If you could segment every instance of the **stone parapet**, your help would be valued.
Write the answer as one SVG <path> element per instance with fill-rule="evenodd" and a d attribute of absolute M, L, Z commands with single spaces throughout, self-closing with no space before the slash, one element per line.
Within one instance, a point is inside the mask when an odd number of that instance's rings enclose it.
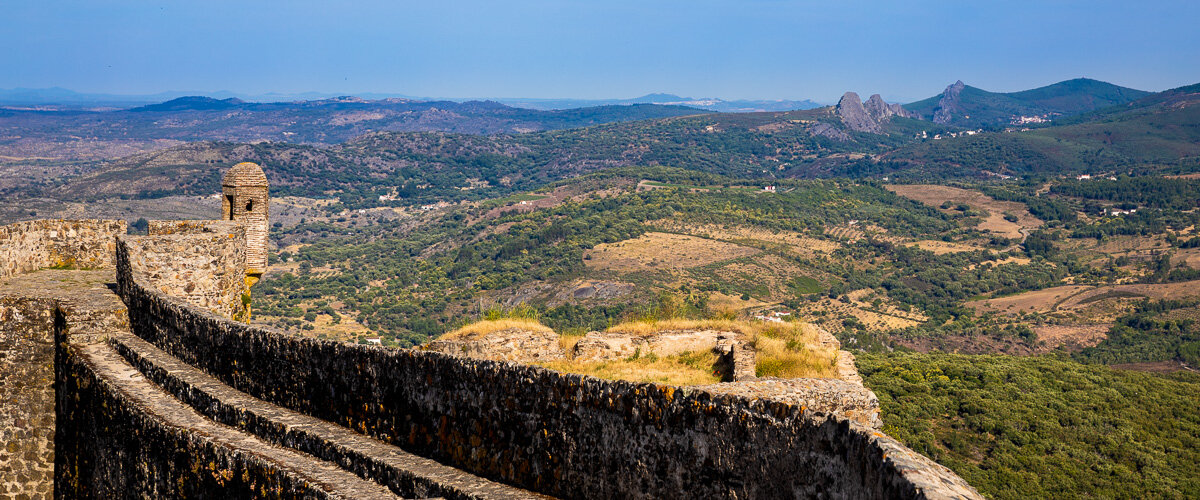
<path fill-rule="evenodd" d="M 236 222 L 224 220 L 150 220 L 148 224 L 148 235 L 188 234 L 215 233 L 224 234 L 234 233 L 240 224 Z"/>
<path fill-rule="evenodd" d="M 115 237 L 126 233 L 127 226 L 124 220 L 34 220 L 0 226 L 0 278 L 51 267 L 88 268 L 110 268 L 114 266 Z"/>
<path fill-rule="evenodd" d="M 244 228 L 236 224 L 204 224 L 205 230 L 189 231 L 143 236 L 129 236 L 118 239 L 118 266 L 127 265 L 148 279 L 158 291 L 185 300 L 189 303 L 231 318 L 244 318 L 248 307 L 247 299 L 249 293 L 244 274 L 246 257 Z"/>
<path fill-rule="evenodd" d="M 566 354 L 559 342 L 559 335 L 551 331 L 534 331 L 517 328 L 509 328 L 498 331 L 452 339 L 431 341 L 418 348 L 423 350 L 476 359 L 529 363 L 563 359 Z"/>
<path fill-rule="evenodd" d="M 878 398 L 873 392 L 859 384 L 845 380 L 810 378 L 786 379 L 771 378 L 748 381 L 698 386 L 694 389 L 712 393 L 732 395 L 755 399 L 765 399 L 781 402 L 802 408 L 811 413 L 842 417 L 873 429 L 879 429 L 882 425 Z"/>

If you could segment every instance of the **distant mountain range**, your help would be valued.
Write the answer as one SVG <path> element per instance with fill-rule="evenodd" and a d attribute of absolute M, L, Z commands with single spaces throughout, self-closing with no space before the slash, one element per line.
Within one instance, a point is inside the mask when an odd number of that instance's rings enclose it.
<path fill-rule="evenodd" d="M 966 85 L 961 80 L 949 86 L 939 95 L 905 105 L 904 108 L 914 113 L 917 117 L 940 124 L 970 128 L 985 127 L 1001 127 L 1013 125 L 1035 125 L 1059 118 L 1135 101 L 1152 93 L 1091 79 L 1079 78 L 1029 90 L 1009 93 L 996 93 Z"/>
<path fill-rule="evenodd" d="M 223 91 L 210 92 L 202 91 L 173 91 L 150 94 L 130 94 L 82 93 L 59 87 L 34 89 L 26 88 L 0 89 L 0 105 L 15 106 L 57 106 L 84 107 L 113 107 L 124 108 L 159 103 L 180 98 L 200 95 L 216 99 L 228 99 L 232 98 L 252 102 L 267 103 L 320 100 L 338 97 L 345 94 L 315 92 L 285 93 L 245 94 Z M 393 98 L 416 99 L 411 96 L 383 93 L 363 93 L 355 96 L 366 100 L 379 100 Z M 443 99 L 422 99 L 426 100 L 445 100 Z"/>
<path fill-rule="evenodd" d="M 1138 100 L 1063 117 L 1035 128 L 1013 127 L 981 132 L 909 117 L 909 112 L 874 95 L 864 103 L 857 94 L 847 93 L 840 105 L 800 111 L 753 113 L 704 113 L 691 108 L 641 104 L 560 111 L 523 110 L 496 103 L 476 103 L 449 111 L 446 104 L 335 99 L 283 106 L 240 102 L 233 99 L 189 98 L 135 109 L 104 113 L 22 112 L 0 111 L 0 158 L 19 156 L 38 168 L 23 168 L 6 189 L 0 176 L 0 197 L 72 200 L 210 193 L 222 165 L 252 160 L 270 168 L 273 186 L 279 193 L 318 197 L 337 195 L 347 202 L 368 204 L 383 192 L 397 192 L 412 202 L 476 199 L 527 189 L 590 172 L 635 165 L 681 165 L 688 169 L 738 177 L 889 177 L 895 180 L 981 179 L 1009 176 L 1131 172 L 1189 173 L 1200 167 L 1200 84 L 1144 96 Z M 395 125 L 415 128 L 452 124 L 510 128 L 516 123 L 540 123 L 549 131 L 517 134 L 453 134 L 371 131 L 340 143 L 333 139 L 363 131 L 354 117 L 373 117 L 381 109 L 398 110 Z M 104 158 L 120 158 L 58 170 L 42 156 L 64 157 L 69 137 L 81 138 L 80 151 L 139 137 L 166 135 L 176 141 Z M 292 131 L 287 141 L 198 141 L 183 138 L 207 135 L 261 137 Z M 594 127 L 550 131 L 550 125 L 571 125 L 600 117 L 614 122 Z M 38 138 L 48 146 L 42 155 L 16 150 Z M 681 113 L 688 116 L 633 120 L 632 112 L 650 115 Z M 319 146 L 296 144 L 301 137 L 328 139 Z M 43 117 L 62 128 L 28 126 Z M 72 117 L 70 122 L 54 122 L 55 116 Z"/>
<path fill-rule="evenodd" d="M 586 99 L 538 99 L 534 98 L 520 99 L 507 98 L 496 100 L 511 106 L 545 110 L 566 109 L 582 107 L 610 105 L 651 104 L 684 106 L 719 112 L 757 112 L 803 110 L 817 108 L 823 105 L 810 100 L 725 100 L 717 98 L 693 98 L 661 93 L 655 93 L 631 99 L 590 100 Z"/>
<path fill-rule="evenodd" d="M 137 95 L 126 95 L 95 93 L 80 93 L 59 87 L 39 89 L 22 88 L 0 89 L 0 105 L 19 106 L 117 107 L 123 108 L 160 103 L 180 98 L 200 95 L 220 100 L 234 99 L 255 103 L 274 103 L 323 100 L 340 97 L 344 94 L 313 92 L 293 93 L 242 94 L 226 91 L 211 92 L 179 91 Z M 725 100 L 717 98 L 693 98 L 661 93 L 655 93 L 631 99 L 563 99 L 515 98 L 461 99 L 420 97 L 391 93 L 357 93 L 353 96 L 365 100 L 382 100 L 401 99 L 413 101 L 467 102 L 477 100 L 488 100 L 516 107 L 546 111 L 601 106 L 643 104 L 653 104 L 691 107 L 710 111 L 733 112 L 784 111 L 816 108 L 822 105 L 810 100 Z"/>

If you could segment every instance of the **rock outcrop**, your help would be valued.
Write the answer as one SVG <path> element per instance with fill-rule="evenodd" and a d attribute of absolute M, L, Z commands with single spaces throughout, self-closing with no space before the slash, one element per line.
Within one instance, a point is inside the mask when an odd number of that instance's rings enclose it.
<path fill-rule="evenodd" d="M 855 92 L 846 92 L 839 101 L 836 107 L 836 112 L 846 126 L 852 130 L 862 132 L 866 132 L 878 134 L 882 133 L 882 129 L 879 124 L 869 115 L 860 98 Z"/>
<path fill-rule="evenodd" d="M 879 94 L 875 94 L 864 104 L 855 92 L 846 92 L 837 104 L 836 112 L 846 126 L 854 131 L 884 134 L 882 124 L 890 120 L 892 116 L 915 117 L 913 113 L 906 110 L 899 104 L 887 104 Z"/>
<path fill-rule="evenodd" d="M 959 97 L 965 85 L 960 79 L 953 84 L 947 87 L 945 91 L 943 92 L 933 116 L 933 122 L 939 124 L 949 124 L 953 119 L 953 113 L 959 110 Z"/>
<path fill-rule="evenodd" d="M 559 342 L 559 335 L 551 331 L 535 331 L 518 328 L 508 328 L 502 330 L 452 339 L 431 341 L 420 348 L 426 350 L 475 359 L 528 363 L 561 359 L 565 357 L 565 352 Z"/>
<path fill-rule="evenodd" d="M 851 137 L 844 131 L 837 127 L 824 122 L 818 122 L 809 129 L 810 134 L 826 137 L 841 142 L 851 141 Z"/>
<path fill-rule="evenodd" d="M 886 120 L 888 120 L 893 116 L 898 116 L 910 118 L 916 118 L 915 114 L 905 109 L 898 103 L 889 104 L 885 102 L 879 94 L 873 94 L 864 105 L 867 114 L 877 123 L 881 123 Z"/>

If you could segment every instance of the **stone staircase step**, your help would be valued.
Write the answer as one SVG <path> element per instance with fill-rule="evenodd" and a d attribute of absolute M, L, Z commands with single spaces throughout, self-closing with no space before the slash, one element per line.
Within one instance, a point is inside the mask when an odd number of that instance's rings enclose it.
<path fill-rule="evenodd" d="M 237 428 L 215 422 L 179 400 L 152 382 L 126 360 L 110 345 L 105 343 L 73 344 L 72 349 L 100 380 L 109 384 L 131 402 L 131 406 L 145 413 L 147 417 L 169 428 L 184 429 L 195 435 L 204 436 L 214 444 L 231 450 L 234 454 L 251 457 L 267 463 L 290 476 L 298 478 L 318 495 L 327 498 L 397 498 L 392 492 L 377 483 L 363 479 L 333 464 L 300 452 L 274 444 Z M 119 332 L 110 332 L 109 337 L 122 334 Z"/>
<path fill-rule="evenodd" d="M 230 387 L 129 332 L 109 335 L 109 344 L 144 375 L 184 403 L 219 423 L 236 427 L 277 445 L 286 446 L 341 466 L 363 478 L 385 485 L 393 492 L 404 497 L 440 497 L 450 499 L 483 499 L 550 498 L 539 494 L 479 477 L 429 459 L 412 454 L 394 446 L 331 423 L 260 400 Z"/>

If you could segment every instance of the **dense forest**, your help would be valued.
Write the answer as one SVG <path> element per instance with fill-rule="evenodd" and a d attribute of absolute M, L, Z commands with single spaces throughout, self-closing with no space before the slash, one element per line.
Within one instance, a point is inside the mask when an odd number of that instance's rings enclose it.
<path fill-rule="evenodd" d="M 1050 357 L 979 356 L 942 354 L 866 354 L 858 356 L 858 366 L 867 386 L 879 395 L 886 433 L 951 468 L 989 498 L 1195 498 L 1200 492 L 1200 413 L 1195 412 L 1200 375 L 1185 372 L 1167 376 L 1118 370 Z"/>

